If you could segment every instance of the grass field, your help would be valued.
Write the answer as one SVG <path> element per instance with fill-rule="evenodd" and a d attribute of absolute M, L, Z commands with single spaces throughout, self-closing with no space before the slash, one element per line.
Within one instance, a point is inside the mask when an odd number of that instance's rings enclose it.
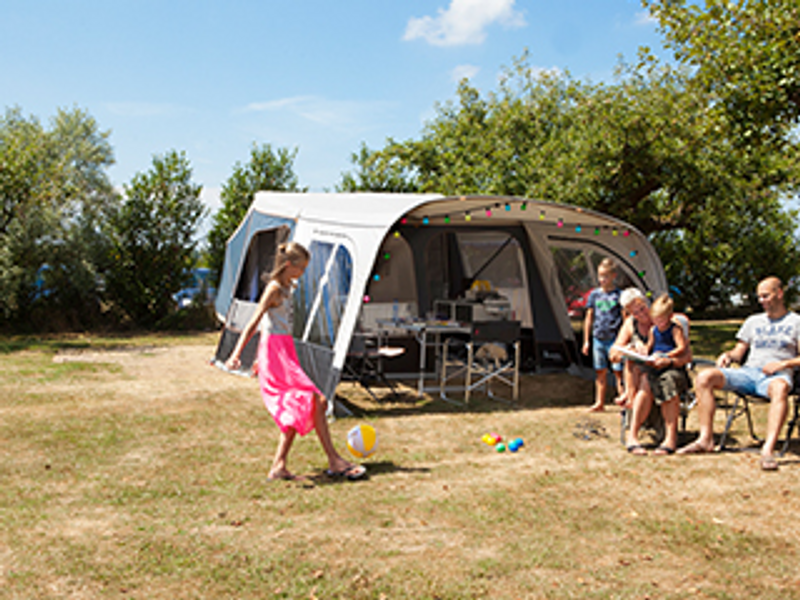
<path fill-rule="evenodd" d="M 0 598 L 350 598 L 458 599 L 463 598 L 800 598 L 800 485 L 797 441 L 774 473 L 761 473 L 742 422 L 733 433 L 743 451 L 692 457 L 635 457 L 627 454 L 619 441 L 619 412 L 589 415 L 592 382 L 561 374 L 524 377 L 522 398 L 515 408 L 480 398 L 467 409 L 407 393 L 395 401 L 376 404 L 352 384 L 340 385 L 339 397 L 357 414 L 332 422 L 333 436 L 344 453 L 345 434 L 355 423 L 371 422 L 380 434 L 380 451 L 365 461 L 370 477 L 354 484 L 325 478 L 323 455 L 313 434 L 298 440 L 291 454 L 291 469 L 309 478 L 303 482 L 268 483 L 265 477 L 278 432 L 260 401 L 254 380 L 228 375 L 208 366 L 216 334 L 174 337 L 3 339 L 0 347 Z M 696 352 L 712 356 L 733 338 L 737 324 L 695 324 L 693 342 Z M 489 431 L 526 440 L 518 453 L 498 453 L 480 440 Z M 758 409 L 756 426 L 763 429 L 764 410 Z M 687 440 L 697 428 L 692 414 Z"/>

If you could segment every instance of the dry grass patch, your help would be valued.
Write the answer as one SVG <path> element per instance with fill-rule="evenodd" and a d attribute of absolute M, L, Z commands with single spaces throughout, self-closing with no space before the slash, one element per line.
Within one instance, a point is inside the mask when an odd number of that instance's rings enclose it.
<path fill-rule="evenodd" d="M 298 441 L 291 457 L 293 470 L 310 476 L 306 483 L 267 483 L 264 476 L 278 435 L 261 403 L 254 381 L 226 375 L 207 365 L 216 337 L 212 335 L 182 343 L 169 339 L 118 347 L 53 348 L 51 344 L 8 351 L 0 368 L 0 439 L 2 454 L 0 473 L 0 597 L 5 598 L 382 598 L 703 598 L 800 597 L 800 576 L 796 571 L 800 526 L 793 516 L 800 508 L 797 454 L 789 453 L 778 473 L 760 473 L 754 454 L 746 452 L 692 457 L 629 457 L 619 442 L 619 414 L 587 415 L 592 383 L 565 375 L 526 376 L 520 405 L 514 408 L 479 398 L 468 410 L 408 393 L 396 401 L 377 404 L 355 386 L 342 384 L 339 395 L 357 415 L 331 424 L 335 440 L 342 447 L 347 430 L 358 422 L 373 422 L 380 435 L 380 451 L 366 462 L 371 478 L 359 483 L 332 481 L 323 476 L 324 459 L 313 434 Z M 520 452 L 498 454 L 480 440 L 489 430 L 526 440 Z M 745 430 L 734 432 L 743 444 Z"/>

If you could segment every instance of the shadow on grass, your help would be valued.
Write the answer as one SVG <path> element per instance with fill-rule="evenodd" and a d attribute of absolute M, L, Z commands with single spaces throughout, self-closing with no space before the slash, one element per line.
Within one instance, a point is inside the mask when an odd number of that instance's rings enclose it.
<path fill-rule="evenodd" d="M 446 401 L 436 393 L 426 394 L 420 398 L 412 387 L 403 387 L 397 395 L 378 387 L 371 387 L 378 399 L 374 399 L 358 386 L 340 387 L 335 398 L 337 405 L 337 416 L 354 416 L 360 418 L 409 416 L 438 414 L 493 413 L 561 407 L 589 406 L 592 400 L 593 382 L 563 372 L 543 375 L 525 375 L 521 377 L 519 398 L 515 403 L 506 397 L 492 398 L 483 393 L 472 394 L 468 404 L 464 403 L 462 395 L 453 394 Z"/>
<path fill-rule="evenodd" d="M 310 476 L 308 479 L 316 486 L 329 485 L 341 485 L 343 484 L 352 485 L 367 481 L 375 477 L 399 473 L 429 473 L 430 469 L 426 467 L 405 467 L 390 461 L 363 463 L 367 470 L 366 474 L 360 478 L 355 480 L 350 480 L 345 477 L 328 475 L 324 472 L 317 475 Z"/>

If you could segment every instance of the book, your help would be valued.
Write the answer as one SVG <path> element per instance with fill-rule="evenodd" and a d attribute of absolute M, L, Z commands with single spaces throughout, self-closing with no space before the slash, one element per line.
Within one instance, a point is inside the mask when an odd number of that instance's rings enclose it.
<path fill-rule="evenodd" d="M 656 359 L 664 355 L 660 353 L 650 354 L 643 354 L 626 346 L 613 345 L 612 348 L 618 351 L 628 358 L 636 362 L 643 363 L 651 362 Z"/>

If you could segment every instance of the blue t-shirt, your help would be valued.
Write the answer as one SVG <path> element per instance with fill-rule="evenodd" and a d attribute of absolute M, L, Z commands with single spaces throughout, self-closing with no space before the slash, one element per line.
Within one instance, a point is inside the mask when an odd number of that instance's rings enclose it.
<path fill-rule="evenodd" d="M 591 291 L 587 300 L 586 307 L 594 310 L 592 334 L 594 338 L 604 341 L 615 339 L 622 322 L 622 314 L 620 302 L 621 289 L 616 288 L 606 293 L 600 286 Z"/>
<path fill-rule="evenodd" d="M 658 327 L 654 326 L 652 331 L 654 342 L 652 353 L 661 353 L 666 354 L 677 347 L 674 338 L 673 331 L 676 323 L 671 322 L 669 326 L 665 331 L 661 331 Z"/>

